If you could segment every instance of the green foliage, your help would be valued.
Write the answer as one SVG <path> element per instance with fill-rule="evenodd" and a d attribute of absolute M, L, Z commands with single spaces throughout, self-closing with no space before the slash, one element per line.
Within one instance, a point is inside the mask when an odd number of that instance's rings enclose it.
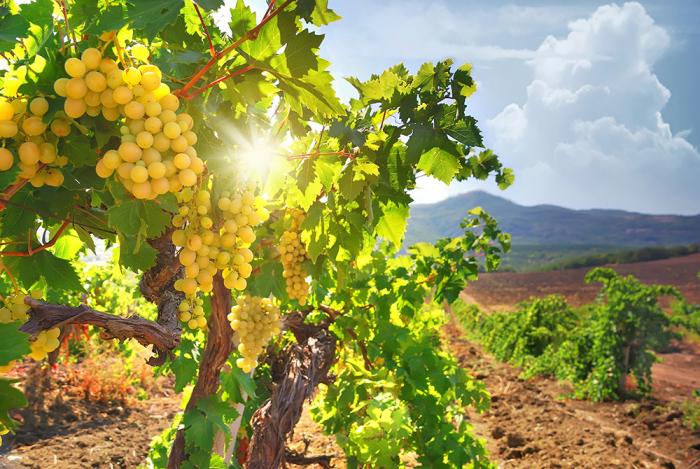
<path fill-rule="evenodd" d="M 670 247 L 656 246 L 587 255 L 564 259 L 560 261 L 543 266 L 541 270 L 556 270 L 576 268 L 601 266 L 609 264 L 614 264 L 643 262 L 684 256 L 700 252 L 700 245 L 696 244 L 691 244 L 686 246 L 676 246 Z"/>
<path fill-rule="evenodd" d="M 343 312 L 331 329 L 339 340 L 339 380 L 326 391 L 327 403 L 320 403 L 318 416 L 358 463 L 390 467 L 411 450 L 425 467 L 489 466 L 484 449 L 463 418 L 464 405 L 484 409 L 489 397 L 482 385 L 473 381 L 441 347 L 439 329 L 443 319 L 437 309 L 425 307 L 426 301 L 454 301 L 468 280 L 475 279 L 479 268 L 475 253 L 482 254 L 486 268 L 495 268 L 511 240 L 483 210 L 475 210 L 458 237 L 412 248 L 407 256 L 395 257 L 403 241 L 411 195 L 418 176 L 427 175 L 449 182 L 493 177 L 503 189 L 513 182 L 513 175 L 484 144 L 475 118 L 468 115 L 466 101 L 476 89 L 469 65 L 456 66 L 449 60 L 423 64 L 416 72 L 399 64 L 364 81 L 349 77 L 358 94 L 346 106 L 336 97 L 328 62 L 319 56 L 322 26 L 338 19 L 325 0 L 275 1 L 262 19 L 242 0 L 231 7 L 230 33 L 216 26 L 209 13 L 223 3 L 218 0 L 199 1 L 201 20 L 192 1 L 137 0 L 106 2 L 75 0 L 67 2 L 66 18 L 49 0 L 39 0 L 29 4 L 0 10 L 0 45 L 11 59 L 0 75 L 5 98 L 44 96 L 49 103 L 48 122 L 61 111 L 65 99 L 55 95 L 52 84 L 65 76 L 64 63 L 91 47 L 99 47 L 124 68 L 147 59 L 162 71 L 162 82 L 180 95 L 180 109 L 193 116 L 197 155 L 207 167 L 194 189 L 206 189 L 215 195 L 254 183 L 274 213 L 255 233 L 259 241 L 251 245 L 255 275 L 248 279 L 247 290 L 263 296 L 274 295 L 285 313 L 301 306 L 287 296 L 277 243 L 284 229 L 284 213 L 299 209 L 306 213 L 300 236 L 309 258 L 304 267 L 311 277 L 310 306 L 327 305 Z M 9 257 L 5 264 L 24 290 L 40 287 L 51 301 L 75 305 L 83 303 L 121 315 L 136 313 L 153 319 L 156 311 L 138 296 L 134 272 L 152 269 L 158 254 L 150 242 L 173 227 L 173 214 L 179 210 L 172 193 L 147 201 L 134 199 L 121 182 L 96 176 L 98 158 L 119 145 L 120 126 L 125 124 L 87 115 L 71 120 L 71 135 L 57 141 L 58 152 L 68 158 L 61 188 L 21 186 L 0 216 L 0 234 L 6 250 L 23 250 L 34 255 Z M 221 466 L 220 458 L 211 456 L 212 436 L 238 416 L 230 405 L 248 396 L 243 419 L 266 397 L 270 375 L 263 365 L 252 379 L 237 368 L 235 351 L 214 395 L 203 398 L 177 421 L 185 432 L 187 467 Z M 195 381 L 208 331 L 186 331 L 160 373 L 174 373 L 176 389 L 187 391 Z M 123 276 L 116 270 L 85 269 L 75 260 L 97 245 L 96 237 L 114 249 Z M 175 431 L 173 426 L 154 444 L 151 462 L 162 468 Z M 334 414 L 332 406 L 352 396 L 357 415 Z M 33 251 L 56 233 L 58 226 L 68 226 L 51 249 Z M 213 207 L 211 223 L 217 230 L 223 222 L 219 208 Z M 205 317 L 211 313 L 210 294 L 203 294 Z M 145 45 L 149 50 L 129 57 L 131 51 Z M 1 182 L 11 184 L 17 175 L 8 173 Z M 265 171 L 254 166 L 268 155 Z M 16 153 L 17 139 L 4 142 Z M 272 347 L 281 347 L 290 338 L 282 338 Z M 210 47 L 219 53 L 212 59 Z"/>
<path fill-rule="evenodd" d="M 465 326 L 498 358 L 525 367 L 525 375 L 548 374 L 573 383 L 577 397 L 599 401 L 624 398 L 627 375 L 634 376 L 639 393 L 645 394 L 651 391 L 651 366 L 656 360 L 654 351 L 663 350 L 675 335 L 671 329 L 672 321 L 659 306 L 658 301 L 661 296 L 680 296 L 675 289 L 667 286 L 642 284 L 632 276 L 620 277 L 613 270 L 598 268 L 587 273 L 586 281 L 602 283 L 601 291 L 595 304 L 573 312 L 561 297 L 550 297 L 530 300 L 514 313 L 498 313 L 483 315 L 471 308 L 462 307 L 460 315 Z"/>

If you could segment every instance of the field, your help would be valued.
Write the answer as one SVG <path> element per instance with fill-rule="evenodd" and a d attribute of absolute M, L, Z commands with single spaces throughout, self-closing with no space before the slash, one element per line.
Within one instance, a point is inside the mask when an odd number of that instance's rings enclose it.
<path fill-rule="evenodd" d="M 700 432 L 692 432 L 684 423 L 678 404 L 700 385 L 700 347 L 693 343 L 678 343 L 670 353 L 661 354 L 662 362 L 653 366 L 654 390 L 652 399 L 599 404 L 568 399 L 568 386 L 543 377 L 525 381 L 519 378 L 519 370 L 497 361 L 465 337 L 465 331 L 452 319 L 444 330 L 445 337 L 461 365 L 486 384 L 491 394 L 491 409 L 484 414 L 468 413 L 477 434 L 486 441 L 493 460 L 505 468 L 555 467 L 688 468 L 700 458 Z M 37 394 L 34 401 L 32 422 L 17 433 L 12 451 L 0 457 L 0 467 L 11 469 L 27 468 L 102 467 L 128 468 L 137 466 L 146 454 L 150 439 L 167 426 L 180 405 L 180 396 L 169 391 L 170 383 L 162 383 L 149 399 L 118 406 L 88 402 L 79 395 L 56 391 L 62 377 L 60 371 L 54 376 L 53 385 Z M 507 309 L 532 295 L 563 294 L 574 306 L 592 301 L 597 287 L 583 284 L 585 269 L 549 272 L 484 274 L 463 293 L 463 298 L 489 310 Z M 618 272 L 632 274 L 644 281 L 677 285 L 691 301 L 700 302 L 700 283 L 695 275 L 700 268 L 700 254 L 674 259 L 616 266 Z M 341 451 L 330 436 L 323 436 L 306 411 L 288 447 L 301 451 L 308 445 L 307 455 L 330 455 L 333 467 L 345 467 Z"/>

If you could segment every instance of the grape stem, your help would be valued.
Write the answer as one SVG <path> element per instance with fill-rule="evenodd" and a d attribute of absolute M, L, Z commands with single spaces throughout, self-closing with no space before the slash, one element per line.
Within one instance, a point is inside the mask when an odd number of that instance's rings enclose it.
<path fill-rule="evenodd" d="M 224 81 L 233 77 L 241 75 L 256 68 L 254 65 L 249 65 L 217 79 L 213 81 L 205 86 L 198 89 L 186 95 L 180 96 L 184 99 L 189 100 L 202 93 L 208 89 Z"/>
<path fill-rule="evenodd" d="M 197 3 L 193 2 L 194 7 L 201 23 L 204 31 L 206 35 L 208 41 L 210 53 L 213 58 L 216 54 L 216 51 L 213 45 L 211 36 L 209 32 L 206 24 L 204 20 L 199 7 Z"/>
<path fill-rule="evenodd" d="M 184 97 L 188 95 L 188 91 L 221 59 L 244 43 L 249 40 L 254 40 L 258 35 L 260 31 L 270 20 L 276 16 L 290 4 L 295 0 L 287 0 L 277 8 L 271 11 L 263 17 L 259 24 L 247 32 L 232 44 L 216 54 L 198 71 L 191 78 L 181 89 L 177 90 L 174 94 L 180 97 Z"/>
<path fill-rule="evenodd" d="M 32 248 L 31 243 L 31 235 L 28 245 L 27 251 L 0 251 L 0 256 L 13 257 L 28 257 L 41 251 L 53 246 L 69 225 L 70 221 L 67 217 L 63 222 L 57 231 L 51 239 L 46 243 L 41 245 L 35 249 Z"/>

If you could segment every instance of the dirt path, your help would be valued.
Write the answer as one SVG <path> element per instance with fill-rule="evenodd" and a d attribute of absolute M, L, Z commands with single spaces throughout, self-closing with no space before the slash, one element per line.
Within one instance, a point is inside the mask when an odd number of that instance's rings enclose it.
<path fill-rule="evenodd" d="M 492 408 L 484 415 L 469 415 L 479 436 L 485 439 L 493 460 L 503 468 L 689 468 L 693 462 L 700 459 L 700 433 L 694 433 L 682 425 L 680 413 L 666 408 L 664 401 L 595 404 L 565 399 L 568 389 L 550 380 L 541 378 L 527 381 L 518 380 L 519 370 L 497 362 L 484 353 L 478 346 L 466 340 L 460 327 L 453 323 L 445 328 L 453 352 L 463 366 L 478 378 L 484 380 L 492 396 Z"/>

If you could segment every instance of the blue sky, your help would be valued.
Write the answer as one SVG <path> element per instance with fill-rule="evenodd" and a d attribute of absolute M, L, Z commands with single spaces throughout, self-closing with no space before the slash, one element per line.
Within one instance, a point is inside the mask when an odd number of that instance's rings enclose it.
<path fill-rule="evenodd" d="M 344 19 L 327 27 L 322 53 L 332 62 L 335 75 L 366 77 L 400 61 L 415 69 L 423 62 L 450 57 L 459 62 L 471 62 L 480 89 L 471 101 L 471 113 L 480 121 L 487 142 L 516 173 L 516 184 L 501 194 L 523 204 L 550 203 L 576 208 L 617 208 L 656 213 L 700 213 L 700 119 L 697 86 L 700 80 L 700 2 L 689 0 L 661 0 L 623 3 L 546 1 L 514 2 L 455 0 L 356 0 L 328 2 Z M 479 187 L 498 193 L 493 184 L 454 184 L 449 187 L 427 179 L 415 196 L 418 202 L 428 202 Z M 341 95 L 350 96 L 353 90 L 341 81 L 337 84 Z"/>
<path fill-rule="evenodd" d="M 471 62 L 479 89 L 469 103 L 472 115 L 478 119 L 487 143 L 516 173 L 516 183 L 503 193 L 492 183 L 461 183 L 448 186 L 426 177 L 413 195 L 418 203 L 434 202 L 455 194 L 478 188 L 500 194 L 525 205 L 549 203 L 574 208 L 617 208 L 650 213 L 700 214 L 700 101 L 697 90 L 700 79 L 700 0 L 644 0 L 622 3 L 581 0 L 574 1 L 378 0 L 328 0 L 343 19 L 326 27 L 322 55 L 332 62 L 333 75 L 367 77 L 401 61 L 414 71 L 423 62 L 451 57 L 458 63 Z M 342 98 L 353 96 L 353 88 L 340 78 L 335 84 Z M 264 0 L 251 0 L 262 11 Z"/>

